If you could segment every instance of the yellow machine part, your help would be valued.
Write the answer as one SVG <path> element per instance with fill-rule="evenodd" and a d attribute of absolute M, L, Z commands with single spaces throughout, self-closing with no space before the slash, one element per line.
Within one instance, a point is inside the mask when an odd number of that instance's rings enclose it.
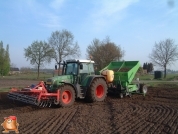
<path fill-rule="evenodd" d="M 106 80 L 108 83 L 113 82 L 114 78 L 114 71 L 112 70 L 105 70 L 100 73 L 105 76 Z"/>

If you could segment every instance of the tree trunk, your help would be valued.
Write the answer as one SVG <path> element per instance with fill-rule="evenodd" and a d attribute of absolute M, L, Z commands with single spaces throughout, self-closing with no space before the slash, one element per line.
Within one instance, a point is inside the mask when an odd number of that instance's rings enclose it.
<path fill-rule="evenodd" d="M 166 65 L 164 68 L 164 78 L 166 78 Z"/>
<path fill-rule="evenodd" d="M 60 72 L 60 66 L 62 59 L 63 58 L 59 57 L 60 61 L 59 59 L 58 68 L 58 76 L 61 75 Z"/>
<path fill-rule="evenodd" d="M 37 79 L 39 79 L 39 68 L 40 66 L 38 64 L 38 74 Z"/>
<path fill-rule="evenodd" d="M 60 64 L 59 62 L 58 73 L 58 77 L 60 74 Z"/>

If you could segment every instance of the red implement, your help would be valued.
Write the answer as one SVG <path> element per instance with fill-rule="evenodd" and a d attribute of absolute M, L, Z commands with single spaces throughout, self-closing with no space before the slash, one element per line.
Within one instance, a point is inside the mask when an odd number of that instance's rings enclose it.
<path fill-rule="evenodd" d="M 31 104 L 44 107 L 50 106 L 49 107 L 53 104 L 59 104 L 60 95 L 60 91 L 58 89 L 57 92 L 53 93 L 49 93 L 45 86 L 44 82 L 42 81 L 40 81 L 39 84 L 38 84 L 32 88 L 30 87 L 25 88 L 21 89 L 22 90 L 16 88 L 12 88 L 10 92 L 8 94 L 8 98 L 14 100 L 20 101 L 22 102 Z"/>

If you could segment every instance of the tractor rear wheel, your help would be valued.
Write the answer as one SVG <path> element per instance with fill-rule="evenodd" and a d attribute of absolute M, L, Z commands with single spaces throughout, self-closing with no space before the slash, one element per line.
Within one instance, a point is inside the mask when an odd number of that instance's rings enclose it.
<path fill-rule="evenodd" d="M 73 105 L 73 104 L 75 100 L 75 92 L 72 86 L 68 85 L 64 85 L 61 89 L 60 94 L 60 100 L 59 105 L 62 107 L 67 107 Z"/>
<path fill-rule="evenodd" d="M 100 78 L 97 78 L 93 80 L 91 84 L 89 89 L 87 91 L 86 98 L 88 102 L 91 102 L 102 101 L 106 98 L 107 94 L 107 85 L 104 79 Z"/>

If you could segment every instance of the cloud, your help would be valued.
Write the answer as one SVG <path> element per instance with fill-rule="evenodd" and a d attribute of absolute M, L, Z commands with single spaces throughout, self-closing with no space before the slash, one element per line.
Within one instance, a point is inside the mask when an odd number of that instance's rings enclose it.
<path fill-rule="evenodd" d="M 118 0 L 120 1 L 116 0 L 108 1 L 109 0 L 105 0 L 101 3 L 101 7 L 98 13 L 100 14 L 98 15 L 105 16 L 111 16 L 118 12 L 123 10 L 129 6 L 133 3 L 139 1 L 137 0 L 126 0 L 122 1 L 124 0 Z"/>
<path fill-rule="evenodd" d="M 29 8 L 29 9 L 36 19 L 37 23 L 42 26 L 46 28 L 58 29 L 61 25 L 61 20 L 58 14 L 60 7 L 62 6 L 63 2 L 63 0 L 56 0 L 50 1 L 52 2 L 48 4 L 46 3 L 41 3 L 37 1 L 33 0 L 28 0 L 27 3 L 27 4 Z M 48 5 L 53 8 L 53 9 L 58 10 L 58 12 L 54 12 L 53 10 L 50 10 L 50 8 L 47 8 L 47 4 Z"/>
<path fill-rule="evenodd" d="M 106 27 L 107 26 L 112 25 L 112 23 L 116 23 L 117 22 L 123 18 L 123 11 L 133 4 L 134 3 L 139 1 L 137 0 L 110 0 L 112 1 L 106 0 L 104 0 L 97 3 L 96 1 L 94 4 L 95 8 L 92 10 L 91 14 L 88 19 L 88 20 L 92 20 L 93 28 L 98 31 L 99 31 Z"/>
<path fill-rule="evenodd" d="M 64 2 L 64 0 L 55 0 L 51 2 L 50 5 L 53 9 L 58 10 L 61 8 Z"/>
<path fill-rule="evenodd" d="M 45 14 L 45 18 L 47 18 L 44 20 L 47 20 L 41 23 L 38 23 L 41 25 L 48 28 L 52 28 L 57 29 L 61 27 L 60 19 L 59 16 L 56 15 L 51 13 L 47 13 L 49 14 Z"/>

